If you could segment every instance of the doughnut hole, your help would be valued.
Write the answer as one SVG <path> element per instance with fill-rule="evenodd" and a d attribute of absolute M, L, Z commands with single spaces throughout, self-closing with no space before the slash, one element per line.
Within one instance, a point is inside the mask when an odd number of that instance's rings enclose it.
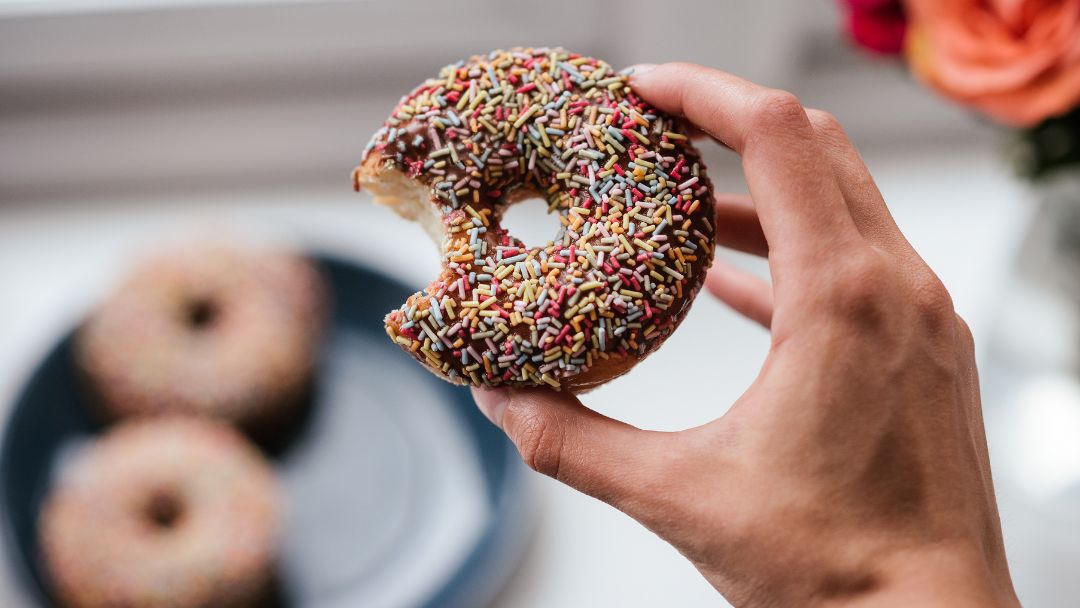
<path fill-rule="evenodd" d="M 179 495 L 174 489 L 162 488 L 152 493 L 142 506 L 141 516 L 153 529 L 164 532 L 177 528 L 185 514 L 184 504 Z"/>
<path fill-rule="evenodd" d="M 202 331 L 210 329 L 220 317 L 220 305 L 215 299 L 205 296 L 191 298 L 185 303 L 183 312 L 185 324 L 191 329 L 195 331 Z"/>
<path fill-rule="evenodd" d="M 499 225 L 511 235 L 522 242 L 529 248 L 543 248 L 558 237 L 562 227 L 557 213 L 548 212 L 549 203 L 539 193 L 529 192 L 515 198 L 504 211 Z"/>

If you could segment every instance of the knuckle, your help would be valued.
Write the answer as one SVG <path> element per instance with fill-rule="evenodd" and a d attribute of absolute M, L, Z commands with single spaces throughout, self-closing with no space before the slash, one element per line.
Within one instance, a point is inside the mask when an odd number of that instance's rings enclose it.
<path fill-rule="evenodd" d="M 806 112 L 808 118 L 815 131 L 832 139 L 837 139 L 846 138 L 846 134 L 839 120 L 832 114 L 826 111 L 815 109 L 808 109 Z"/>
<path fill-rule="evenodd" d="M 784 90 L 770 89 L 762 92 L 755 108 L 754 119 L 757 127 L 784 127 L 799 124 L 805 124 L 807 120 L 806 113 L 799 99 L 793 94 Z"/>
<path fill-rule="evenodd" d="M 563 436 L 558 421 L 549 416 L 535 412 L 515 414 L 512 421 L 506 425 L 525 464 L 537 472 L 551 477 L 558 478 L 561 465 Z M 507 410 L 506 415 L 510 415 L 515 408 L 511 405 Z"/>
<path fill-rule="evenodd" d="M 975 346 L 974 336 L 968 324 L 960 315 L 956 314 L 955 317 L 957 337 L 959 342 L 967 352 L 974 352 Z"/>
<path fill-rule="evenodd" d="M 895 287 L 894 274 L 882 256 L 871 249 L 848 256 L 837 273 L 835 283 L 832 290 L 832 310 L 844 320 L 862 329 L 884 328 L 889 312 L 891 295 Z"/>
<path fill-rule="evenodd" d="M 816 128 L 828 131 L 842 131 L 843 127 L 837 118 L 831 113 L 827 111 L 814 108 L 810 108 L 806 110 L 807 117 Z"/>
<path fill-rule="evenodd" d="M 931 276 L 919 282 L 914 291 L 913 298 L 914 312 L 923 323 L 927 325 L 933 330 L 940 329 L 955 322 L 957 318 L 951 296 L 940 280 L 935 276 Z"/>

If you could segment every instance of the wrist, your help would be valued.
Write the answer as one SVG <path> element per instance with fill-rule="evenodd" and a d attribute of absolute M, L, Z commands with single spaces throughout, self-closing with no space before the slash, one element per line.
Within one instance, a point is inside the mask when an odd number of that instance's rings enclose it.
<path fill-rule="evenodd" d="M 841 594 L 829 593 L 826 585 L 820 605 L 839 608 L 898 606 L 927 606 L 1011 608 L 1020 605 L 1014 591 L 1004 560 L 992 560 L 975 547 L 935 546 L 896 551 L 883 559 L 866 578 L 867 583 L 860 588 Z"/>

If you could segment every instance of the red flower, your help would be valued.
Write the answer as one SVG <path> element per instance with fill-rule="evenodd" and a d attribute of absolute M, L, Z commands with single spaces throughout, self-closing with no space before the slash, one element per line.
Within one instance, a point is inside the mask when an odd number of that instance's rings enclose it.
<path fill-rule="evenodd" d="M 907 20 L 901 0 L 840 0 L 846 13 L 846 23 L 849 34 L 857 45 L 872 51 L 885 54 L 898 54 L 902 50 L 907 28 Z"/>

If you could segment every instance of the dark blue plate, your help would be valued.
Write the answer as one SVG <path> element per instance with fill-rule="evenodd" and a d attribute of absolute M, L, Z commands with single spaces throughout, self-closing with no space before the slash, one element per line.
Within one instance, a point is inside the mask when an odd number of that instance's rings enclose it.
<path fill-rule="evenodd" d="M 438 381 L 387 340 L 380 320 L 385 312 L 398 306 L 412 291 L 379 274 L 339 259 L 317 258 L 334 289 L 335 312 L 307 421 L 273 461 L 285 488 L 287 512 L 282 550 L 281 595 L 286 606 L 479 606 L 489 603 L 520 559 L 533 519 L 527 494 L 525 470 L 512 445 L 475 409 L 467 390 Z M 45 358 L 16 402 L 6 426 L 0 460 L 0 497 L 7 549 L 22 572 L 29 594 L 43 604 L 50 604 L 47 578 L 42 570 L 36 526 L 43 499 L 73 448 L 105 430 L 89 411 L 73 365 L 70 333 Z"/>

